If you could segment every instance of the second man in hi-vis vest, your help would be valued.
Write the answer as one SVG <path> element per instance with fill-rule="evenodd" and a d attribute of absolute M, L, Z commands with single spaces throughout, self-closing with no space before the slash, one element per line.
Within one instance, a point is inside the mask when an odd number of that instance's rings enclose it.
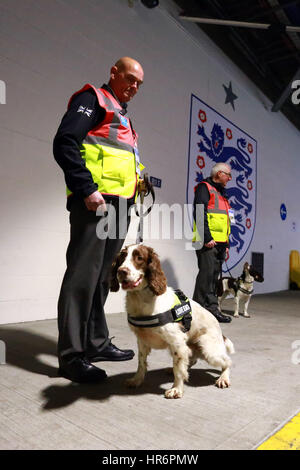
<path fill-rule="evenodd" d="M 221 267 L 229 248 L 230 220 L 233 214 L 226 196 L 225 186 L 231 179 L 231 168 L 226 164 L 222 163 L 218 163 L 211 169 L 211 176 L 207 178 L 198 185 L 195 191 L 194 202 L 194 215 L 196 212 L 196 205 L 204 204 L 204 240 L 201 240 L 201 235 L 197 229 L 196 223 L 194 223 L 194 235 L 193 239 L 196 243 L 200 243 L 201 248 L 197 249 L 195 245 L 199 271 L 196 280 L 193 299 L 213 314 L 219 322 L 230 322 L 231 318 L 223 314 L 219 311 L 216 290 L 217 282 Z"/>
<path fill-rule="evenodd" d="M 101 361 L 123 361 L 132 359 L 134 354 L 133 350 L 121 350 L 111 342 L 104 312 L 104 306 L 109 290 L 108 277 L 113 260 L 122 247 L 129 225 L 129 208 L 135 202 L 140 172 L 142 168 L 139 158 L 137 143 L 137 135 L 130 120 L 127 116 L 127 103 L 134 97 L 143 81 L 144 73 L 141 65 L 134 59 L 124 56 L 111 67 L 109 82 L 98 89 L 89 83 L 72 95 L 65 113 L 54 140 L 54 157 L 64 172 L 67 189 L 67 208 L 70 212 L 70 241 L 67 252 L 67 268 L 62 285 L 58 305 L 58 346 L 59 374 L 72 381 L 82 383 L 99 382 L 106 378 L 106 372 L 91 363 Z M 99 236 L 99 213 L 104 214 L 109 207 L 113 207 L 115 211 L 115 224 L 103 224 L 104 237 Z"/>

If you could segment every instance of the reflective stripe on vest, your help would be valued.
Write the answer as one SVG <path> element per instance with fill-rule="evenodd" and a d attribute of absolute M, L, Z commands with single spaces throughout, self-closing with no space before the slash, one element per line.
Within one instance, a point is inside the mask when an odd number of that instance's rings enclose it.
<path fill-rule="evenodd" d="M 98 191 L 103 194 L 120 196 L 126 198 L 130 198 L 136 195 L 138 175 L 143 166 L 138 163 L 138 169 L 136 166 L 135 149 L 137 149 L 137 135 L 132 127 L 130 120 L 126 117 L 120 114 L 122 108 L 115 98 L 106 89 L 97 89 L 91 85 L 87 84 L 72 96 L 68 104 L 70 104 L 74 96 L 86 90 L 93 89 L 97 96 L 99 105 L 106 110 L 105 117 L 101 123 L 90 131 L 84 139 L 80 148 L 81 156 L 85 160 L 85 164 L 91 173 L 93 180 L 98 186 Z M 67 189 L 67 193 L 69 196 L 72 192 Z"/>
<path fill-rule="evenodd" d="M 210 199 L 208 203 L 207 210 L 207 217 L 209 229 L 212 237 L 216 242 L 224 242 L 228 243 L 229 239 L 230 229 L 230 222 L 229 215 L 228 211 L 230 207 L 228 200 L 217 191 L 213 186 L 206 182 L 202 182 L 207 186 L 210 195 Z M 195 222 L 194 221 L 193 234 L 193 242 L 198 242 L 200 238 Z"/>

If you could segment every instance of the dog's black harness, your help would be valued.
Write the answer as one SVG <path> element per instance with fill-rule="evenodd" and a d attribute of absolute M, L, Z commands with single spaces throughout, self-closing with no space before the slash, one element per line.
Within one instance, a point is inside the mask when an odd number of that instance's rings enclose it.
<path fill-rule="evenodd" d="M 250 290 L 250 291 L 245 289 L 240 286 L 240 284 L 241 282 L 246 283 L 252 284 L 253 286 L 253 282 L 249 282 L 244 280 L 245 279 L 239 278 L 238 278 L 237 282 L 237 286 L 236 291 L 237 293 L 237 289 L 238 290 L 245 294 L 250 295 L 253 293 L 254 289 Z"/>
<path fill-rule="evenodd" d="M 190 330 L 192 318 L 191 311 L 191 307 L 188 299 L 183 292 L 179 289 L 175 290 L 176 302 L 174 306 L 169 310 L 165 312 L 155 315 L 139 317 L 133 317 L 128 314 L 128 322 L 132 325 L 137 327 L 148 328 L 153 327 L 162 326 L 168 323 L 175 322 L 180 322 L 183 324 L 184 330 L 182 331 L 186 332 Z"/>

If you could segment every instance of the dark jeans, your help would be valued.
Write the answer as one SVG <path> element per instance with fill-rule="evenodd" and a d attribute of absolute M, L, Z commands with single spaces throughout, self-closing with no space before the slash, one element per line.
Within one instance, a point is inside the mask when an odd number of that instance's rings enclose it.
<path fill-rule="evenodd" d="M 193 299 L 205 308 L 213 313 L 213 312 L 218 311 L 218 299 L 216 294 L 216 290 L 218 278 L 221 271 L 222 263 L 225 259 L 226 247 L 217 245 L 213 248 L 208 248 L 204 247 L 200 250 L 196 250 L 199 271 L 196 280 Z"/>
<path fill-rule="evenodd" d="M 95 212 L 87 210 L 84 201 L 78 200 L 73 202 L 70 209 L 70 241 L 67 251 L 67 266 L 62 285 L 58 303 L 58 328 L 59 332 L 58 347 L 58 353 L 59 359 L 69 359 L 75 356 L 98 351 L 104 348 L 109 342 L 109 334 L 104 311 L 104 306 L 109 290 L 109 277 L 111 266 L 116 254 L 120 251 L 127 233 L 130 220 L 128 213 L 129 203 L 125 200 L 121 200 L 123 204 L 119 208 L 119 198 L 112 203 L 116 213 L 116 223 L 103 224 L 108 218 L 97 216 Z M 104 238 L 100 239 L 97 233 Z"/>

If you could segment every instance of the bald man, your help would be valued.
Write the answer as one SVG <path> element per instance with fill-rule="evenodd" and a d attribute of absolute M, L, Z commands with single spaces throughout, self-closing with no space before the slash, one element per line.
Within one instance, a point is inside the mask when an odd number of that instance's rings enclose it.
<path fill-rule="evenodd" d="M 223 314 L 219 311 L 216 290 L 218 277 L 222 268 L 221 267 L 229 248 L 230 218 L 230 207 L 226 195 L 225 188 L 228 182 L 232 179 L 230 166 L 223 163 L 218 163 L 212 167 L 211 175 L 199 184 L 196 189 L 194 199 L 194 219 L 196 212 L 196 205 L 201 203 L 204 207 L 204 234 L 203 247 L 196 250 L 199 271 L 196 280 L 193 299 L 212 313 L 219 322 L 230 322 L 231 318 Z M 199 240 L 199 234 L 195 234 L 194 240 Z M 194 224 L 194 231 L 196 232 L 196 224 Z"/>
<path fill-rule="evenodd" d="M 58 347 L 59 375 L 77 383 L 97 383 L 106 378 L 106 372 L 93 364 L 100 361 L 123 361 L 132 359 L 134 354 L 133 350 L 121 350 L 111 342 L 104 312 L 104 306 L 108 293 L 108 280 L 111 264 L 116 254 L 122 247 L 129 225 L 129 208 L 134 203 L 137 190 L 137 183 L 140 172 L 140 164 L 137 143 L 137 135 L 130 120 L 127 116 L 127 103 L 135 96 L 143 82 L 144 74 L 142 66 L 135 60 L 129 57 L 122 57 L 111 67 L 109 81 L 100 88 L 88 84 L 71 96 L 67 110 L 61 122 L 54 140 L 53 150 L 55 159 L 64 172 L 67 189 L 67 208 L 70 212 L 70 241 L 67 251 L 67 268 L 63 281 L 58 303 Z M 108 209 L 114 209 L 115 218 L 105 219 Z M 107 220 L 111 223 L 101 223 Z"/>

